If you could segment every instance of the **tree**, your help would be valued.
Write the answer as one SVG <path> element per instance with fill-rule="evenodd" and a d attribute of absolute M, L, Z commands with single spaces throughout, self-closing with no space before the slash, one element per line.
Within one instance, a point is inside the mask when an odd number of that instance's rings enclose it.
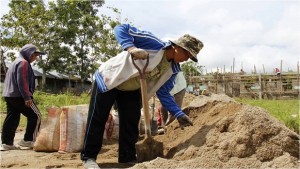
<path fill-rule="evenodd" d="M 24 1 L 11 1 L 9 4 L 10 10 L 8 14 L 4 15 L 1 19 L 2 20 L 1 25 L 1 34 L 4 36 L 1 40 L 1 46 L 5 46 L 11 49 L 17 49 L 28 43 L 34 44 L 42 50 L 45 46 L 45 38 L 42 37 L 47 37 L 47 31 L 46 26 L 48 22 L 46 15 L 46 11 L 44 3 L 42 0 L 34 0 L 28 1 L 22 0 Z M 47 71 L 48 70 L 44 68 L 43 70 Z"/>
<path fill-rule="evenodd" d="M 25 1 L 11 1 L 9 4 L 10 10 L 8 14 L 4 15 L 1 19 L 2 20 L 1 25 L 1 33 L 4 37 L 2 40 L 2 45 L 6 46 L 10 48 L 18 48 L 24 45 L 29 42 L 36 44 L 43 44 L 43 36 L 47 31 L 45 25 L 47 24 L 47 20 L 44 16 L 45 10 L 43 0 L 32 0 L 27 2 Z M 40 47 L 42 46 L 37 46 Z"/>
<path fill-rule="evenodd" d="M 188 77 L 193 76 L 200 76 L 203 72 L 203 68 L 204 66 L 199 65 L 196 63 L 192 61 L 190 61 L 183 63 L 181 66 L 181 67 L 185 77 L 188 79 Z"/>
<path fill-rule="evenodd" d="M 113 36 L 112 29 L 117 22 L 110 18 L 102 15 L 101 18 L 97 16 L 98 8 L 104 4 L 104 0 L 92 1 L 81 1 L 65 0 L 49 1 L 48 9 L 42 0 L 24 0 L 22 1 L 11 1 L 9 5 L 10 9 L 9 13 L 3 16 L 1 20 L 0 34 L 4 36 L 0 40 L 2 46 L 12 49 L 16 49 L 28 43 L 33 43 L 39 48 L 47 53 L 38 64 L 43 70 L 43 82 L 42 87 L 46 83 L 45 78 L 46 73 L 52 70 L 57 70 L 62 73 L 72 74 L 80 75 L 82 81 L 86 80 L 92 72 L 96 71 L 97 63 L 103 56 L 110 57 L 121 50 Z"/>
<path fill-rule="evenodd" d="M 57 58 L 63 64 L 58 70 L 64 73 L 71 74 L 75 74 L 81 77 L 82 82 L 88 78 L 95 71 L 98 66 L 97 61 L 99 61 L 103 55 L 106 55 L 120 51 L 120 47 L 109 48 L 112 46 L 116 46 L 117 43 L 112 32 L 113 26 L 116 22 L 109 17 L 102 15 L 101 18 L 97 16 L 98 9 L 94 7 L 102 6 L 105 1 L 71 1 L 57 0 L 56 3 L 50 1 L 50 10 L 54 10 L 57 29 L 57 33 L 61 39 L 65 49 L 71 53 L 62 56 Z"/>
<path fill-rule="evenodd" d="M 191 82 L 192 79 L 190 78 L 196 76 L 200 76 L 202 74 L 203 70 L 203 68 L 204 66 L 199 65 L 196 63 L 192 61 L 190 61 L 183 63 L 181 66 L 181 67 L 185 77 L 186 78 L 188 83 Z"/>

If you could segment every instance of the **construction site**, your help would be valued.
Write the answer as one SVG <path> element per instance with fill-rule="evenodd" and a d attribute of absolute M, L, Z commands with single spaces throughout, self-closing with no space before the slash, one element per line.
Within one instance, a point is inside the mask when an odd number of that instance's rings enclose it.
<path fill-rule="evenodd" d="M 181 128 L 176 120 L 165 128 L 165 133 L 161 135 L 155 135 L 154 139 L 163 143 L 163 156 L 158 157 L 153 160 L 135 164 L 127 163 L 118 163 L 118 138 L 106 138 L 97 160 L 100 168 L 188 168 L 299 168 L 299 135 L 285 126 L 284 124 L 273 117 L 264 109 L 237 102 L 233 99 L 224 94 L 211 94 L 210 96 L 186 94 L 184 106 L 187 106 L 186 112 L 193 121 L 193 126 Z M 6 157 L 1 162 L 1 168 L 83 168 L 80 158 L 80 154 L 78 150 L 73 152 L 66 151 L 62 152 L 57 149 L 53 149 L 50 151 L 14 150 L 1 152 L 2 157 Z M 55 125 L 51 125 L 50 129 L 44 126 L 40 133 L 47 132 L 49 137 L 49 131 L 54 131 Z M 20 140 L 24 134 L 24 130 L 16 132 L 16 141 Z M 80 139 L 72 139 L 71 142 L 80 142 Z M 59 133 L 58 136 L 50 139 L 57 139 L 59 144 Z M 118 122 L 113 125 L 118 127 Z M 141 134 L 140 139 L 144 138 Z M 55 144 L 46 144 L 52 146 Z"/>
<path fill-rule="evenodd" d="M 230 73 L 215 73 L 211 75 L 193 76 L 189 77 L 188 81 L 189 81 L 190 92 L 193 91 L 197 95 L 205 92 L 219 94 L 225 94 L 232 97 L 238 97 L 258 99 L 294 99 L 298 97 L 300 89 L 299 72 L 299 65 L 297 72 L 284 72 L 279 75 L 275 73 L 250 74 Z"/>

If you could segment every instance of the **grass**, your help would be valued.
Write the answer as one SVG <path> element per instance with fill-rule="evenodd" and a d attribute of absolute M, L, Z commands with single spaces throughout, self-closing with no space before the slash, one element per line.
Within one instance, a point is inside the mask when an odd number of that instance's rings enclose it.
<path fill-rule="evenodd" d="M 274 117 L 285 124 L 287 127 L 296 132 L 299 134 L 299 107 L 300 101 L 298 100 L 261 100 L 245 99 L 238 98 L 236 101 L 254 106 L 257 106 L 265 109 Z"/>
<path fill-rule="evenodd" d="M 46 111 L 48 107 L 55 106 L 59 107 L 71 105 L 85 104 L 89 104 L 90 97 L 85 93 L 80 96 L 75 96 L 71 94 L 59 94 L 59 95 L 40 92 L 36 91 L 34 95 L 34 100 L 42 115 L 42 116 L 44 120 L 47 116 L 47 111 Z M 22 115 L 21 118 L 19 126 L 20 128 L 24 128 L 26 126 L 27 122 L 26 117 Z M 1 112 L 6 112 L 6 103 L 3 98 L 1 98 L 0 111 Z M 6 115 L 5 113 L 1 113 L 0 116 L 1 128 Z"/>
<path fill-rule="evenodd" d="M 243 103 L 249 104 L 249 105 L 261 107 L 265 109 L 274 117 L 285 124 L 285 125 L 299 134 L 299 106 L 300 100 L 259 100 L 245 99 L 237 98 L 236 101 Z M 70 105 L 87 104 L 89 103 L 90 98 L 87 94 L 83 94 L 80 96 L 76 96 L 69 94 L 61 94 L 57 95 L 44 93 L 40 92 L 35 92 L 34 99 L 37 105 L 41 112 L 43 118 L 47 117 L 47 113 L 46 110 L 48 107 L 55 106 L 59 107 L 64 106 Z M 0 107 L 0 112 L 5 112 L 6 112 L 6 107 L 5 102 L 2 97 Z M 25 117 L 22 115 L 19 127 L 25 127 L 27 122 Z M 2 113 L 0 115 L 1 128 L 3 122 L 6 115 Z"/>

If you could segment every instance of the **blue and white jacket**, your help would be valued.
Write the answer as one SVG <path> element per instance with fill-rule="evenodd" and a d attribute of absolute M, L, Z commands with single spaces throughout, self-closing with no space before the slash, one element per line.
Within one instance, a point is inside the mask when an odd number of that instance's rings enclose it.
<path fill-rule="evenodd" d="M 164 56 L 165 48 L 172 44 L 169 42 L 164 42 L 154 36 L 151 32 L 145 31 L 140 30 L 128 24 L 123 24 L 115 27 L 114 31 L 116 39 L 119 42 L 123 49 L 134 46 L 145 50 L 149 52 L 149 64 L 145 72 L 155 72 L 155 69 L 165 60 Z M 119 54 L 101 65 L 98 70 L 95 74 L 95 80 L 100 91 L 105 92 L 117 87 L 123 83 L 139 76 L 137 69 L 133 65 L 129 52 L 124 51 Z M 176 103 L 174 97 L 169 93 L 174 86 L 176 74 L 181 71 L 180 64 L 172 61 L 167 63 L 168 69 L 159 75 L 159 79 L 152 80 L 147 79 L 147 84 L 148 100 L 153 96 L 155 92 L 161 103 L 172 115 L 178 118 L 184 115 L 184 114 Z M 137 65 L 142 68 L 144 63 L 144 60 L 135 60 Z"/>

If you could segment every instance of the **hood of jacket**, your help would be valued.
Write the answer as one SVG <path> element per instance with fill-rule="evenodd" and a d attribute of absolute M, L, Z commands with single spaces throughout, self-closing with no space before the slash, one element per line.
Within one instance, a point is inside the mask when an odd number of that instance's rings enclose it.
<path fill-rule="evenodd" d="M 20 49 L 20 53 L 21 57 L 22 57 L 26 60 L 29 61 L 30 57 L 37 49 L 37 48 L 36 46 L 31 44 L 28 44 L 24 46 Z"/>

